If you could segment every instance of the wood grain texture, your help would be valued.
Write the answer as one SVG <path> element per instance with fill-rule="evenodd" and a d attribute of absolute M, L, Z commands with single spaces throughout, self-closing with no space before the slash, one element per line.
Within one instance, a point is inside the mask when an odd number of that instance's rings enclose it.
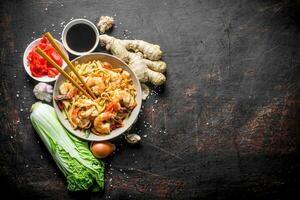
<path fill-rule="evenodd" d="M 300 173 L 300 118 L 299 114 L 300 102 L 300 52 L 299 6 L 293 1 L 202 0 L 186 1 L 139 0 L 127 1 L 80 1 L 45 0 L 41 1 L 0 1 L 0 59 L 1 63 L 0 106 L 0 168 L 1 191 L 9 193 L 13 197 L 21 196 L 25 199 L 273 199 L 286 199 L 293 195 L 299 195 Z M 164 54 L 163 59 L 168 65 L 167 82 L 163 87 L 153 88 L 155 92 L 144 104 L 144 108 L 133 130 L 142 135 L 142 142 L 136 146 L 131 146 L 125 143 L 123 138 L 119 138 L 115 141 L 118 147 L 117 153 L 106 161 L 106 187 L 104 192 L 99 194 L 81 193 L 71 193 L 66 190 L 65 180 L 31 126 L 29 119 L 29 108 L 35 101 L 32 90 L 36 82 L 28 77 L 22 65 L 23 52 L 29 43 L 46 31 L 50 31 L 58 39 L 64 24 L 72 18 L 85 17 L 95 23 L 100 15 L 115 15 L 116 26 L 110 34 L 119 38 L 141 39 L 161 45 Z M 100 46 L 97 51 L 106 52 Z"/>

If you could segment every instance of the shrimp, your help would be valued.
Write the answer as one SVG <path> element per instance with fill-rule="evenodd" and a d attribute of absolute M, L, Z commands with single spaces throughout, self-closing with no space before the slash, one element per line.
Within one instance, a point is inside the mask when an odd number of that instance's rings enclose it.
<path fill-rule="evenodd" d="M 121 75 L 123 79 L 130 79 L 130 73 L 126 71 L 123 71 Z"/>
<path fill-rule="evenodd" d="M 114 117 L 115 116 L 111 113 L 109 112 L 105 112 L 103 113 L 102 113 L 95 118 L 94 123 L 94 127 L 92 129 L 93 132 L 95 132 L 95 134 L 108 134 L 110 131 L 110 123 L 104 123 L 104 121 L 108 120 Z"/>
<path fill-rule="evenodd" d="M 109 74 L 110 72 L 110 77 L 112 81 L 115 81 L 120 79 L 120 74 L 119 74 L 115 72 L 110 71 Z"/>
<path fill-rule="evenodd" d="M 96 108 L 95 106 L 94 106 L 90 108 L 85 111 L 81 111 L 80 114 L 81 117 L 84 118 L 93 118 L 99 115 L 99 113 Z"/>
<path fill-rule="evenodd" d="M 113 90 L 118 88 L 118 86 L 119 88 L 121 84 L 121 80 L 119 79 L 117 80 L 116 80 L 110 83 L 111 89 L 113 89 Z"/>
<path fill-rule="evenodd" d="M 79 108 L 76 108 L 72 106 L 68 113 L 68 116 L 70 121 L 72 125 L 75 129 L 78 127 L 78 124 L 80 120 L 77 116 L 78 116 Z"/>
<path fill-rule="evenodd" d="M 91 77 L 93 78 L 89 78 L 87 81 L 87 85 L 90 87 L 91 87 L 92 92 L 97 95 L 99 95 L 104 91 L 106 87 L 102 79 L 103 78 L 97 77 Z"/>
<path fill-rule="evenodd" d="M 91 122 L 89 118 L 87 118 L 81 117 L 79 113 L 80 113 L 80 109 L 78 108 L 71 108 L 69 112 L 69 119 L 73 127 L 76 128 L 78 127 L 84 129 L 82 128 L 86 128 L 90 126 L 91 124 Z"/>
<path fill-rule="evenodd" d="M 66 99 L 71 99 L 76 95 L 77 91 L 77 89 L 70 83 L 66 82 L 64 83 L 59 87 L 59 91 L 61 95 L 58 95 L 59 100 Z"/>
<path fill-rule="evenodd" d="M 69 119 L 72 125 L 75 129 L 78 127 L 83 129 L 84 128 L 88 128 L 91 124 L 90 119 L 88 118 L 82 117 L 80 113 L 80 108 L 71 108 L 69 112 Z"/>
<path fill-rule="evenodd" d="M 91 123 L 89 119 L 87 118 L 82 118 L 78 124 L 78 127 L 82 129 L 86 129 L 90 127 Z"/>
<path fill-rule="evenodd" d="M 114 101 L 117 102 L 124 103 L 122 104 L 129 108 L 133 108 L 136 104 L 136 103 L 134 99 L 127 91 L 121 90 L 116 90 L 115 95 L 113 98 Z"/>
<path fill-rule="evenodd" d="M 93 119 L 97 116 L 98 116 L 100 111 L 101 111 L 101 107 L 97 104 L 91 100 L 89 99 L 81 99 L 83 100 L 78 100 L 74 105 L 80 108 L 80 110 L 78 114 L 81 118 L 87 118 L 92 120 Z"/>
<path fill-rule="evenodd" d="M 77 127 L 82 128 L 86 128 L 90 126 L 91 125 L 91 121 L 97 116 L 99 115 L 98 105 L 96 103 L 89 99 L 82 99 L 73 104 L 73 105 L 69 111 L 68 116 L 71 123 L 74 128 L 76 129 Z"/>

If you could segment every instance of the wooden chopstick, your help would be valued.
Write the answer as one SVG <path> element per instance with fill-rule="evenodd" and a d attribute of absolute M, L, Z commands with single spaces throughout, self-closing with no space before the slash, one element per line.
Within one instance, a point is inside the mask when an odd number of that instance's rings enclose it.
<path fill-rule="evenodd" d="M 68 73 L 67 73 L 58 65 L 42 50 L 38 47 L 37 47 L 35 51 L 38 53 L 45 59 L 55 68 L 62 74 L 70 81 L 85 95 L 89 98 L 92 98 L 90 94 L 85 91 L 79 84 L 68 75 Z"/>
<path fill-rule="evenodd" d="M 70 61 L 65 54 L 57 44 L 55 40 L 49 31 L 45 34 L 45 36 L 52 45 L 56 50 L 58 53 L 63 59 L 71 69 L 73 71 L 80 81 L 84 86 L 89 94 L 95 99 L 96 99 L 96 97 L 89 87 L 83 79 L 81 75 L 79 74 L 74 66 Z"/>

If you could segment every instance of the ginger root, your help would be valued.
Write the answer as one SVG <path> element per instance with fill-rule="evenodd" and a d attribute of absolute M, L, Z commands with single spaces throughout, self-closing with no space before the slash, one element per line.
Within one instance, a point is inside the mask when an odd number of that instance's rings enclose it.
<path fill-rule="evenodd" d="M 99 23 L 98 21 L 97 26 L 100 32 L 101 33 L 103 34 L 104 33 L 112 27 L 113 25 L 114 20 L 113 17 L 107 16 L 101 16 L 99 19 Z"/>
<path fill-rule="evenodd" d="M 124 40 L 118 39 L 108 35 L 104 34 L 99 36 L 101 46 L 105 46 L 107 50 L 110 50 L 112 54 L 118 57 L 128 64 L 130 68 L 134 71 L 141 82 L 146 82 L 150 81 L 153 85 L 160 85 L 162 84 L 167 80 L 163 73 L 166 71 L 166 63 L 160 60 L 162 52 L 160 49 L 160 46 L 148 43 L 144 41 L 140 40 Z"/>

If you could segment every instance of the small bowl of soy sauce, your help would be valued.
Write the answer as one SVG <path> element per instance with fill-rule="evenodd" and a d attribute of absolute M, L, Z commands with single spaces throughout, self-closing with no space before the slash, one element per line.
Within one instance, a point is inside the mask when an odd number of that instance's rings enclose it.
<path fill-rule="evenodd" d="M 74 55 L 81 56 L 90 53 L 94 51 L 98 45 L 99 41 L 99 33 L 97 28 L 91 21 L 84 19 L 75 19 L 68 23 L 63 30 L 62 35 L 62 41 L 63 45 L 67 51 Z"/>

